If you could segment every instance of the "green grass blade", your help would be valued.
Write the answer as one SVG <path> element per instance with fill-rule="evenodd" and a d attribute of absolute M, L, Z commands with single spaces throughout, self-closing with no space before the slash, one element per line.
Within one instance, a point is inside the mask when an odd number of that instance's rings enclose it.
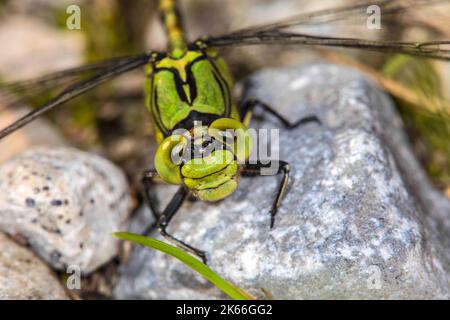
<path fill-rule="evenodd" d="M 207 266 L 198 260 L 182 250 L 178 248 L 161 241 L 151 238 L 136 234 L 124 232 L 114 233 L 114 236 L 120 239 L 125 240 L 151 248 L 158 250 L 178 259 L 189 267 L 197 272 L 234 300 L 249 300 L 254 299 L 253 297 L 239 288 L 227 281 L 223 279 Z"/>

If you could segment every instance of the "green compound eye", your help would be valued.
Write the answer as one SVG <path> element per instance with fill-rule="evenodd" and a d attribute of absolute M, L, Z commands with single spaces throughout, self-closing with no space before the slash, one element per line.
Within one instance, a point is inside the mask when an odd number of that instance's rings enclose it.
<path fill-rule="evenodd" d="M 212 122 L 208 130 L 208 134 L 213 137 L 219 140 L 225 139 L 225 143 L 231 142 L 234 144 L 233 148 L 235 156 L 239 161 L 243 162 L 249 158 L 251 152 L 252 146 L 252 138 L 244 124 L 234 119 L 228 118 L 220 118 Z M 229 130 L 231 130 L 234 136 L 234 140 L 230 141 L 223 135 Z"/>
<path fill-rule="evenodd" d="M 176 147 L 182 149 L 188 142 L 185 136 L 179 135 L 172 135 L 163 140 L 163 141 L 159 146 L 155 155 L 155 168 L 162 179 L 168 183 L 173 184 L 181 184 L 181 176 L 179 168 L 179 164 L 175 163 L 172 159 L 172 152 Z"/>

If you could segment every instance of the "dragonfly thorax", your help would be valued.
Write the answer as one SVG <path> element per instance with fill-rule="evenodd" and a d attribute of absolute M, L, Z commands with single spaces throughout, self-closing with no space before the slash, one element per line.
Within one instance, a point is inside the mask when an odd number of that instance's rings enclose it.
<path fill-rule="evenodd" d="M 196 121 L 202 121 L 203 125 L 208 125 L 213 121 L 221 117 L 239 119 L 238 114 L 231 95 L 232 80 L 228 69 L 224 61 L 212 49 L 195 48 L 188 51 L 181 57 L 177 58 L 167 55 L 149 65 L 147 86 L 148 90 L 147 104 L 158 131 L 158 141 L 171 134 L 175 129 L 182 128 L 191 129 Z"/>

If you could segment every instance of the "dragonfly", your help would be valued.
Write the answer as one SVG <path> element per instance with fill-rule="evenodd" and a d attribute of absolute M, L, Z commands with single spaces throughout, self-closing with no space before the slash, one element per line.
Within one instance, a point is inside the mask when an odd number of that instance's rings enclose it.
<path fill-rule="evenodd" d="M 157 150 L 154 156 L 154 167 L 143 172 L 142 181 L 145 198 L 156 219 L 156 226 L 163 237 L 207 263 L 207 253 L 177 238 L 166 230 L 185 200 L 193 196 L 201 200 L 215 202 L 228 197 L 237 189 L 240 176 L 258 176 L 269 167 L 279 168 L 272 175 L 281 176 L 270 210 L 270 228 L 275 227 L 275 217 L 288 187 L 290 168 L 289 163 L 279 160 L 267 162 L 259 160 L 249 162 L 253 141 L 248 131 L 254 110 L 258 108 L 276 118 L 285 127 L 289 129 L 313 122 L 322 125 L 317 115 L 310 115 L 293 122 L 277 112 L 276 108 L 262 101 L 253 99 L 238 102 L 232 94 L 233 80 L 228 65 L 219 53 L 219 48 L 242 46 L 275 45 L 334 47 L 348 48 L 385 53 L 396 53 L 446 61 L 450 61 L 450 40 L 420 42 L 410 41 L 387 41 L 328 36 L 292 31 L 292 27 L 307 25 L 317 25 L 344 21 L 357 12 L 364 12 L 369 5 L 377 5 L 385 16 L 393 16 L 411 9 L 446 2 L 434 0 L 397 0 L 365 2 L 296 15 L 284 20 L 240 29 L 217 36 L 203 37 L 192 42 L 187 41 L 177 0 L 159 0 L 159 6 L 168 41 L 166 52 L 152 51 L 92 63 L 27 80 L 0 84 L 0 98 L 4 100 L 22 92 L 38 93 L 57 84 L 66 86 L 63 90 L 48 101 L 0 131 L 0 140 L 49 111 L 119 76 L 142 67 L 145 74 L 145 99 L 156 133 Z M 158 178 L 169 184 L 177 185 L 178 189 L 164 210 L 157 209 L 154 189 Z M 146 233 L 153 229 L 153 224 Z"/>

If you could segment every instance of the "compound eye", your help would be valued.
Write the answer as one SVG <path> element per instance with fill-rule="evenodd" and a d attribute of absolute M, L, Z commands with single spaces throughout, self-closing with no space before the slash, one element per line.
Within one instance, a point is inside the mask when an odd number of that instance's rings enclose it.
<path fill-rule="evenodd" d="M 220 141 L 229 145 L 233 148 L 234 154 L 239 161 L 243 162 L 249 158 L 251 152 L 252 144 L 252 138 L 250 134 L 244 124 L 234 119 L 228 118 L 219 118 L 211 123 L 208 132 L 211 136 Z"/>
<path fill-rule="evenodd" d="M 160 145 L 159 145 L 155 155 L 155 168 L 162 179 L 168 183 L 173 184 L 180 184 L 181 182 L 180 166 L 184 149 L 188 142 L 185 136 L 179 135 L 173 135 L 164 139 Z"/>

